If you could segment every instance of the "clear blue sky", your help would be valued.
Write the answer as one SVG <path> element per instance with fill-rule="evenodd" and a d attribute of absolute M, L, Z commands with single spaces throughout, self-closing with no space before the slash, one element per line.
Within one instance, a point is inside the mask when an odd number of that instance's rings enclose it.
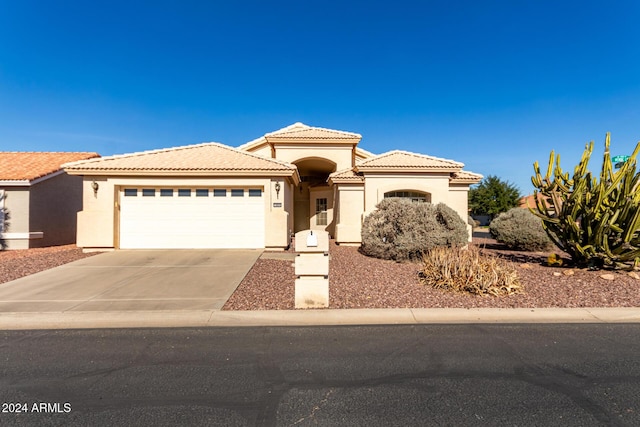
<path fill-rule="evenodd" d="M 597 157 L 601 156 L 605 132 L 612 132 L 612 154 L 629 154 L 640 137 L 640 1 L 454 1 L 164 1 L 60 1 L 0 0 L 0 151 L 96 151 L 104 155 L 214 141 L 235 146 L 295 122 L 362 133 L 361 148 L 378 153 L 397 148 L 462 161 L 466 169 L 486 175 L 493 174 L 517 184 L 523 194 L 532 192 L 530 177 L 535 159 L 545 164 L 552 148 L 561 153 L 565 169 L 573 169 L 587 141 L 595 140 Z"/>

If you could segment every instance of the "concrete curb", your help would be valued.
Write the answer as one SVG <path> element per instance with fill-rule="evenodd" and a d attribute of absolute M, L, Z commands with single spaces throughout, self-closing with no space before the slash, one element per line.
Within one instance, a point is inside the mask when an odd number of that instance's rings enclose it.
<path fill-rule="evenodd" d="M 432 324 L 515 324 L 538 323 L 640 323 L 640 308 L 572 308 L 468 309 L 359 309 L 240 311 L 195 310 L 189 311 L 105 311 L 88 312 L 84 311 L 0 313 L 0 330 L 67 329 L 101 328 L 196 327 L 305 326 Z"/>

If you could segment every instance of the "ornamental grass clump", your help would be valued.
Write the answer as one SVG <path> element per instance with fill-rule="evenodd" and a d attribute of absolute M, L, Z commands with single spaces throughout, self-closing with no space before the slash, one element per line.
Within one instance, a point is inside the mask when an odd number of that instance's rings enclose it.
<path fill-rule="evenodd" d="M 491 222 L 489 229 L 492 236 L 499 242 L 504 244 L 510 248 L 525 251 L 544 251 L 550 249 L 553 245 L 543 227 L 541 219 L 537 217 L 527 209 L 519 208 L 513 208 L 508 211 L 500 214 Z"/>
<path fill-rule="evenodd" d="M 507 261 L 494 257 L 483 255 L 478 248 L 471 247 L 465 248 L 456 247 L 448 248 L 436 248 L 426 251 L 422 256 L 423 266 L 420 276 L 423 284 L 432 286 L 435 288 L 480 295 L 504 296 L 523 292 L 524 289 L 520 282 L 515 267 Z"/>

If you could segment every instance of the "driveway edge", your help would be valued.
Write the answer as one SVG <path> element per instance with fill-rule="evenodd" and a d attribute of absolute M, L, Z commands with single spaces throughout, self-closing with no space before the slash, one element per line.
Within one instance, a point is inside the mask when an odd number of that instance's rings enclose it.
<path fill-rule="evenodd" d="M 422 324 L 508 324 L 531 323 L 640 323 L 640 308 L 632 307 L 628 308 L 543 308 L 487 309 L 483 308 L 471 309 L 448 308 L 428 309 L 359 309 L 232 311 L 202 310 L 178 311 L 106 311 L 82 312 L 76 311 L 27 313 L 0 313 L 0 330 L 64 329 L 106 328 L 229 327 L 282 326 L 308 326 Z"/>

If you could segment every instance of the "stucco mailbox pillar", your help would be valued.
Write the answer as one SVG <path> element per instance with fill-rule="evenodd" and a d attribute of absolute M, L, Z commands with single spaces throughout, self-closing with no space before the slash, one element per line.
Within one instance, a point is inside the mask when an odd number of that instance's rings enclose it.
<path fill-rule="evenodd" d="M 324 308 L 329 306 L 329 258 L 328 254 L 329 246 L 329 236 L 327 231 L 305 230 L 295 234 L 295 250 L 298 254 L 295 259 L 295 273 L 297 277 L 295 281 L 295 308 Z"/>

